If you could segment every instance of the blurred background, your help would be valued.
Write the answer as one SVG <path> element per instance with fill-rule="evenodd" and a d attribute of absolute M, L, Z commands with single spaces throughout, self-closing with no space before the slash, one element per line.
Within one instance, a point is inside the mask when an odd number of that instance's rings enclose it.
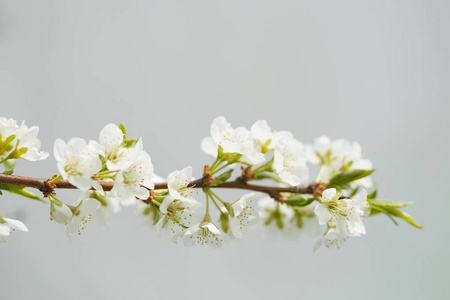
<path fill-rule="evenodd" d="M 3 299 L 207 299 L 296 299 L 301 298 L 390 299 L 444 299 L 448 289 L 450 261 L 448 250 L 450 244 L 448 224 L 449 138 L 449 3 L 445 1 L 196 1 L 84 1 L 0 1 L 0 115 L 39 126 L 43 149 L 52 153 L 54 139 L 75 137 L 97 139 L 99 131 L 108 123 L 125 123 L 130 136 L 143 136 L 145 149 L 151 154 L 157 174 L 164 175 L 192 164 L 196 178 L 201 175 L 203 164 L 211 163 L 211 158 L 200 151 L 200 140 L 208 134 L 211 119 L 222 114 L 235 126 L 251 126 L 256 119 L 266 119 L 274 129 L 291 131 L 306 144 L 321 134 L 360 141 L 366 157 L 372 159 L 377 170 L 373 176 L 380 186 L 379 197 L 399 201 L 416 201 L 408 210 L 425 229 L 419 230 L 400 220 L 398 228 L 385 215 L 366 220 L 367 236 L 350 240 L 338 250 L 323 248 L 313 254 L 314 239 L 303 236 L 296 240 L 264 239 L 261 229 L 255 229 L 241 243 L 216 249 L 204 247 L 185 248 L 146 231 L 132 207 L 113 217 L 108 231 L 93 223 L 71 241 L 66 239 L 64 226 L 49 221 L 49 206 L 6 194 L 0 200 L 0 211 L 18 213 L 29 229 L 30 233 L 14 233 L 0 249 L 0 290 Z M 54 158 L 35 163 L 19 162 L 15 174 L 48 178 L 57 172 Z M 78 191 L 57 193 L 68 202 L 77 201 Z"/>

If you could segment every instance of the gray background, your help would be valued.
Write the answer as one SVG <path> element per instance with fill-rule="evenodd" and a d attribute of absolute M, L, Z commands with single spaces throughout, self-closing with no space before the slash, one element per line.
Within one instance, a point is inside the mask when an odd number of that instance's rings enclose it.
<path fill-rule="evenodd" d="M 367 236 L 348 241 L 339 251 L 324 249 L 312 253 L 313 240 L 303 236 L 297 240 L 264 240 L 260 229 L 253 231 L 240 244 L 215 250 L 201 247 L 185 248 L 146 232 L 132 208 L 113 217 L 110 230 L 103 230 L 93 223 L 71 242 L 66 239 L 63 226 L 49 221 L 48 206 L 30 200 L 9 196 L 0 198 L 0 210 L 7 212 L 21 209 L 30 233 L 15 233 L 0 249 L 0 292 L 2 299 L 92 299 L 97 298 L 128 299 L 281 299 L 315 298 L 376 299 L 443 299 L 450 277 L 448 214 L 449 126 L 449 4 L 444 1 L 185 1 L 56 1 L 0 1 L 0 115 L 40 126 L 43 149 L 52 152 L 53 139 L 77 137 L 95 139 L 103 126 L 110 122 L 126 124 L 130 135 L 143 136 L 145 149 L 151 154 L 157 172 L 162 175 L 191 164 L 197 177 L 203 165 L 212 161 L 198 149 L 200 141 L 208 133 L 211 120 L 218 115 L 223 114 L 236 126 L 250 126 L 256 119 L 267 119 L 273 128 L 290 130 L 305 143 L 322 134 L 360 141 L 365 155 L 373 160 L 382 198 L 417 202 L 407 210 L 426 228 L 419 231 L 403 222 L 397 227 L 385 216 L 367 219 Z M 56 164 L 52 156 L 47 161 L 35 163 L 18 162 L 17 174 L 44 177 L 56 174 Z M 77 199 L 78 192 L 57 193 L 69 202 Z"/>

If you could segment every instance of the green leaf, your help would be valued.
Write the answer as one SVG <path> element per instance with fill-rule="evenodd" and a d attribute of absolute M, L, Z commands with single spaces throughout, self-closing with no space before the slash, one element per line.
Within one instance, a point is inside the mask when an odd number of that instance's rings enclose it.
<path fill-rule="evenodd" d="M 380 207 L 399 208 L 405 207 L 414 203 L 415 202 L 398 202 L 387 200 L 369 199 L 368 200 L 369 203 Z"/>
<path fill-rule="evenodd" d="M 258 180 L 269 179 L 274 181 L 278 183 L 285 184 L 284 182 L 276 177 L 270 173 L 264 172 L 263 172 L 255 175 L 255 179 Z"/>
<path fill-rule="evenodd" d="M 356 169 L 354 170 L 347 170 L 339 173 L 333 176 L 330 180 L 329 185 L 332 186 L 342 186 L 354 181 L 368 176 L 376 170 L 374 169 L 370 170 Z"/>
<path fill-rule="evenodd" d="M 397 222 L 392 216 L 389 212 L 381 207 L 379 207 L 375 205 L 371 206 L 371 211 L 370 215 L 375 215 L 380 213 L 381 212 L 386 214 L 394 223 L 394 224 L 398 226 L 398 224 Z"/>
<path fill-rule="evenodd" d="M 387 209 L 391 214 L 404 220 L 412 225 L 417 228 L 423 228 L 423 226 L 416 223 L 410 215 L 397 209 L 393 208 L 389 209 Z"/>
<path fill-rule="evenodd" d="M 0 184 L 0 190 L 4 190 L 9 192 L 13 194 L 17 194 L 18 195 L 45 203 L 47 203 L 45 200 L 30 192 L 24 189 L 24 187 L 6 184 Z"/>
<path fill-rule="evenodd" d="M 8 136 L 3 143 L 6 144 L 8 144 L 12 142 L 16 137 L 16 135 L 14 134 L 9 136 Z"/>
<path fill-rule="evenodd" d="M 217 177 L 211 182 L 210 186 L 216 186 L 222 183 L 227 181 L 231 176 L 233 171 L 235 170 L 231 169 L 223 173 Z"/>
<path fill-rule="evenodd" d="M 372 209 L 371 216 L 378 213 L 372 213 L 373 209 L 374 210 L 381 212 L 385 214 L 389 217 L 397 224 L 397 223 L 393 218 L 393 216 L 400 218 L 404 220 L 412 225 L 417 228 L 423 228 L 423 226 L 416 223 L 410 215 L 398 209 L 409 205 L 414 202 L 397 202 L 385 200 L 375 200 L 377 199 L 371 200 L 369 198 L 369 202 Z"/>
<path fill-rule="evenodd" d="M 137 138 L 126 140 L 124 140 L 124 145 L 127 149 L 128 148 L 134 147 L 139 140 L 138 136 Z"/>
<path fill-rule="evenodd" d="M 359 186 L 357 186 L 357 187 L 351 190 L 350 197 L 352 197 L 356 195 L 359 189 Z"/>
<path fill-rule="evenodd" d="M 302 194 L 291 194 L 288 198 L 286 202 L 288 205 L 295 206 L 306 206 L 313 202 L 315 199 L 311 197 L 307 197 L 306 195 Z"/>
<path fill-rule="evenodd" d="M 375 189 L 372 193 L 368 194 L 367 198 L 370 199 L 375 199 L 377 196 L 378 190 L 378 186 L 377 182 L 374 182 Z"/>
<path fill-rule="evenodd" d="M 121 122 L 119 125 L 119 129 L 122 131 L 123 135 L 123 139 L 126 140 L 126 131 L 125 127 Z"/>

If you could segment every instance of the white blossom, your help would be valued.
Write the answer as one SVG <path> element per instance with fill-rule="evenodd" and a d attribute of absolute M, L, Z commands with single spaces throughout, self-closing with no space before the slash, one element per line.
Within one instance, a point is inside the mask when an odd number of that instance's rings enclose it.
<path fill-rule="evenodd" d="M 326 167 L 322 175 L 325 176 L 330 176 L 342 170 L 351 170 L 358 169 L 369 170 L 373 169 L 373 163 L 368 159 L 363 158 L 360 144 L 357 142 L 353 142 L 343 139 L 339 139 L 332 141 L 328 136 L 322 136 L 315 139 L 313 145 L 307 145 L 306 150 L 309 162 L 316 165 L 321 165 Z M 361 179 L 350 183 L 351 188 L 355 188 L 360 185 L 366 188 L 369 188 L 373 186 L 373 180 L 369 177 L 365 177 Z"/>
<path fill-rule="evenodd" d="M 331 228 L 324 237 L 330 241 L 335 241 L 338 239 L 344 240 L 349 237 L 357 237 L 365 234 L 366 232 L 365 227 L 362 221 L 362 218 L 366 213 L 368 207 L 367 196 L 367 192 L 363 190 L 351 199 L 339 199 L 340 195 L 333 187 L 324 191 L 322 195 L 322 202 L 316 205 L 315 212 L 319 219 L 319 225 L 329 224 Z"/>
<path fill-rule="evenodd" d="M 7 119 L 0 116 L 0 159 L 3 159 L 7 157 L 15 150 L 21 150 L 17 153 L 14 153 L 13 158 L 20 158 L 31 161 L 45 160 L 49 156 L 48 152 L 39 151 L 40 147 L 40 142 L 37 136 L 39 131 L 39 127 L 35 126 L 28 128 L 23 121 L 20 126 L 13 118 Z M 3 144 L 9 138 L 15 137 L 3 146 Z"/>
<path fill-rule="evenodd" d="M 138 159 L 127 168 L 118 172 L 115 178 L 114 185 L 108 197 L 119 199 L 120 203 L 125 206 L 137 204 L 137 198 L 143 200 L 148 199 L 149 195 L 149 189 L 154 189 L 154 183 L 152 182 L 153 170 L 153 165 L 150 157 L 147 153 L 142 151 L 140 154 Z"/>
<path fill-rule="evenodd" d="M 184 235 L 183 240 L 185 246 L 191 246 L 197 243 L 203 245 L 205 244 L 215 248 L 222 246 L 223 242 L 223 235 L 217 227 L 213 223 L 209 222 L 201 222 L 203 223 L 193 225 L 186 231 Z"/>
<path fill-rule="evenodd" d="M 192 179 L 192 167 L 188 166 L 182 170 L 176 170 L 168 175 L 167 181 L 169 193 L 174 199 L 182 200 L 185 199 L 192 199 L 194 192 L 194 190 L 190 187 L 187 186 Z"/>
<path fill-rule="evenodd" d="M 201 146 L 202 150 L 206 153 L 215 156 L 217 155 L 218 146 L 222 147 L 224 153 L 235 153 L 243 155 L 241 161 L 252 164 L 257 164 L 264 161 L 264 155 L 255 148 L 255 142 L 250 131 L 243 127 L 233 128 L 230 123 L 229 124 L 224 116 L 220 116 L 213 120 L 210 130 L 211 136 L 210 138 L 206 138 L 202 141 Z"/>
<path fill-rule="evenodd" d="M 101 186 L 95 179 L 91 178 L 102 169 L 102 162 L 96 153 L 92 152 L 84 140 L 79 138 L 73 138 L 66 144 L 62 139 L 56 139 L 54 145 L 54 155 L 57 162 L 58 169 L 62 177 L 81 190 L 88 190 L 92 187 L 100 192 L 104 192 Z"/>
<path fill-rule="evenodd" d="M 156 226 L 158 231 L 164 230 L 171 241 L 176 243 L 178 238 L 182 236 L 187 230 L 190 227 L 201 222 L 202 221 L 203 213 L 200 209 L 201 205 L 198 201 L 191 199 L 175 199 L 170 195 L 165 198 L 161 204 L 160 209 L 162 216 Z"/>
<path fill-rule="evenodd" d="M 306 164 L 307 159 L 303 144 L 291 137 L 286 136 L 275 144 L 273 167 L 282 180 L 291 185 L 295 186 L 305 182 L 308 178 L 308 168 Z"/>
<path fill-rule="evenodd" d="M 355 142 L 351 143 L 350 141 L 343 139 L 339 139 L 332 141 L 328 136 L 322 136 L 315 139 L 313 145 L 307 145 L 306 150 L 308 157 L 310 163 L 317 165 L 322 165 L 335 166 L 339 167 L 346 163 L 357 160 L 361 158 L 361 148 L 359 143 Z"/>
<path fill-rule="evenodd" d="M 262 197 L 260 193 L 253 192 L 244 195 L 237 201 L 231 206 L 233 213 L 233 217 L 230 216 L 230 228 L 233 235 L 238 238 L 242 238 L 243 232 L 248 231 L 248 227 L 256 223 L 259 217 L 259 214 L 256 208 L 257 201 Z"/>
<path fill-rule="evenodd" d="M 114 124 L 108 124 L 101 130 L 99 137 L 99 143 L 93 141 L 92 144 L 96 152 L 105 157 L 107 169 L 112 171 L 117 170 L 122 170 L 128 168 L 136 159 L 143 148 L 141 139 L 139 139 L 135 146 L 130 148 L 125 147 L 124 142 L 124 135 L 120 128 Z"/>
<path fill-rule="evenodd" d="M 86 199 L 80 201 L 73 213 L 72 217 L 68 221 L 66 224 L 66 232 L 68 236 L 76 232 L 80 235 L 82 230 L 84 230 L 86 223 L 90 221 L 93 214 L 98 210 L 100 206 L 100 202 L 98 200 L 90 198 L 86 198 L 89 194 L 88 192 L 84 192 L 79 199 Z"/>
<path fill-rule="evenodd" d="M 266 120 L 258 120 L 253 124 L 251 128 L 251 132 L 254 138 L 258 141 L 260 145 L 267 148 L 267 150 L 272 150 L 279 141 L 286 138 L 293 138 L 292 133 L 287 131 L 273 131 L 268 124 Z"/>
<path fill-rule="evenodd" d="M 28 232 L 28 230 L 26 226 L 20 221 L 4 217 L 3 213 L 0 212 L 0 242 L 6 242 L 6 238 L 10 236 L 11 232 L 12 231 L 17 230 L 21 231 Z"/>

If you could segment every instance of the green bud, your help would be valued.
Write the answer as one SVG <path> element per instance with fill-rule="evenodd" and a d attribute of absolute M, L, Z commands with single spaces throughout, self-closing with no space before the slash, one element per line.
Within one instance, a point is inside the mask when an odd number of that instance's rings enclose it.
<path fill-rule="evenodd" d="M 313 202 L 315 199 L 312 197 L 307 197 L 306 195 L 302 194 L 291 194 L 288 198 L 286 202 L 286 204 L 290 205 L 291 206 L 306 206 Z"/>
<path fill-rule="evenodd" d="M 217 177 L 212 181 L 210 185 L 212 186 L 216 186 L 222 183 L 227 181 L 231 176 L 233 171 L 235 170 L 231 169 L 223 173 Z"/>
<path fill-rule="evenodd" d="M 219 219 L 221 226 L 222 230 L 226 233 L 228 232 L 229 228 L 229 217 L 227 213 L 221 212 L 220 217 L 220 221 Z"/>
<path fill-rule="evenodd" d="M 12 159 L 10 159 L 4 162 L 5 172 L 4 170 L 3 174 L 9 175 L 13 174 L 16 164 L 16 160 Z"/>

